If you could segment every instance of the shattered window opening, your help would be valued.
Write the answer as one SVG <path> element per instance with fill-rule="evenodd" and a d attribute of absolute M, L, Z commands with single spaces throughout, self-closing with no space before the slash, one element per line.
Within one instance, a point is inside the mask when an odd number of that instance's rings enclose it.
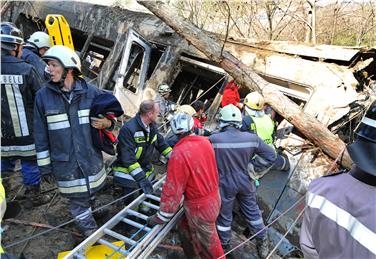
<path fill-rule="evenodd" d="M 143 47 L 142 47 L 138 44 L 134 42 L 132 42 L 132 44 L 130 52 L 128 61 L 126 74 L 123 82 L 123 86 L 134 93 L 137 93 L 139 82 L 140 84 L 140 76 L 141 70 L 143 63 L 144 55 L 145 51 Z"/>

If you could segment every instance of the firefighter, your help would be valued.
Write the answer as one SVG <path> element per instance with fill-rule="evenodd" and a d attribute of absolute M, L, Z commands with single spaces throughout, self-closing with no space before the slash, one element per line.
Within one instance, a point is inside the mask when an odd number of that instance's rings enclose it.
<path fill-rule="evenodd" d="M 127 121 L 121 129 L 118 138 L 118 142 L 117 149 L 118 155 L 113 168 L 114 174 L 114 182 L 122 187 L 125 195 L 133 192 L 140 187 L 144 193 L 149 194 L 153 192 L 153 188 L 151 183 L 155 178 L 154 168 L 151 162 L 154 147 L 164 156 L 168 159 L 170 157 L 172 149 L 166 142 L 162 135 L 158 131 L 156 123 L 157 118 L 160 111 L 159 104 L 151 100 L 145 100 L 140 105 L 139 112 L 131 120 Z M 135 193 L 125 198 L 125 204 L 129 204 L 139 194 Z"/>
<path fill-rule="evenodd" d="M 256 189 L 255 184 L 248 174 L 247 170 L 248 164 L 253 156 L 256 154 L 265 160 L 268 166 L 274 165 L 275 157 L 274 150 L 263 142 L 256 134 L 239 131 L 242 124 L 242 116 L 240 110 L 232 104 L 228 104 L 219 112 L 219 124 L 220 132 L 209 137 L 214 148 L 220 180 L 221 206 L 221 210 L 216 224 L 223 248 L 227 251 L 231 249 L 230 244 L 231 235 L 232 213 L 235 200 L 238 200 L 242 212 L 246 218 L 249 226 L 254 233 L 264 228 L 262 216 L 256 201 Z M 261 258 L 265 258 L 268 253 L 268 244 L 266 236 L 266 229 L 256 237 L 257 249 L 258 253 Z M 252 163 L 257 163 L 259 160 L 253 160 Z"/>
<path fill-rule="evenodd" d="M 23 49 L 22 59 L 29 63 L 35 67 L 39 75 L 43 80 L 48 81 L 49 77 L 47 69 L 47 64 L 41 59 L 45 53 L 51 46 L 50 39 L 49 35 L 43 32 L 39 31 L 34 33 L 33 33 L 27 41 L 27 42 Z"/>
<path fill-rule="evenodd" d="M 224 107 L 229 104 L 232 104 L 239 108 L 240 110 L 243 108 L 243 104 L 240 102 L 239 87 L 234 81 L 235 80 L 231 80 L 231 81 L 227 83 L 225 87 L 223 92 L 223 96 L 221 102 L 221 107 Z"/>
<path fill-rule="evenodd" d="M 207 138 L 200 136 L 195 136 L 192 132 L 194 122 L 192 116 L 186 113 L 176 113 L 171 122 L 172 131 L 179 137 L 179 141 L 175 146 L 168 165 L 167 174 L 167 180 L 163 186 L 160 205 L 160 209 L 158 213 L 148 219 L 148 225 L 163 224 L 169 221 L 177 210 L 184 194 L 184 203 L 185 213 L 179 224 L 179 233 L 183 248 L 187 258 L 217 258 L 223 255 L 223 250 L 216 230 L 215 221 L 218 215 L 220 208 L 220 199 L 218 187 L 218 175 L 213 148 Z"/>
<path fill-rule="evenodd" d="M 31 65 L 20 59 L 22 54 L 23 34 L 13 23 L 3 22 L 1 26 L 1 94 L 2 98 L 1 107 L 1 170 L 3 174 L 14 170 L 15 160 L 21 159 L 23 182 L 26 187 L 25 195 L 29 198 L 26 207 L 41 205 L 49 201 L 49 197 L 40 195 L 40 173 L 37 166 L 33 127 L 33 108 L 36 92 L 40 89 L 42 82 L 36 71 Z"/>
<path fill-rule="evenodd" d="M 90 108 L 95 97 L 102 93 L 99 89 L 89 84 L 81 78 L 81 63 L 77 53 L 65 46 L 58 45 L 50 48 L 42 58 L 47 61 L 51 79 L 37 94 L 34 112 L 34 121 L 37 161 L 42 174 L 51 181 L 55 178 L 60 192 L 63 196 L 69 199 L 70 212 L 76 220 L 76 225 L 80 232 L 87 236 L 93 233 L 97 228 L 96 222 L 91 212 L 91 206 L 94 200 L 94 195 L 105 185 L 106 174 L 101 151 L 93 146 L 91 135 L 90 119 L 92 126 L 98 129 L 111 128 L 113 123 L 108 118 L 89 118 Z"/>
<path fill-rule="evenodd" d="M 168 121 L 172 118 L 172 113 L 174 112 L 175 108 L 175 104 L 171 101 L 169 100 L 171 91 L 170 87 L 166 84 L 163 84 L 158 87 L 158 94 L 155 100 L 155 102 L 159 104 L 160 110 L 160 112 L 158 120 L 158 124 L 162 124 L 167 122 Z"/>
<path fill-rule="evenodd" d="M 374 101 L 356 131 L 357 139 L 351 144 L 346 147 L 354 163 L 352 169 L 348 172 L 342 172 L 322 177 L 311 182 L 308 188 L 306 199 L 306 203 L 307 207 L 305 211 L 300 238 L 300 244 L 305 258 L 376 258 L 376 153 L 376 101 Z"/>
<path fill-rule="evenodd" d="M 245 98 L 244 102 L 245 106 L 241 131 L 249 131 L 257 134 L 264 142 L 270 146 L 275 150 L 273 142 L 273 137 L 275 125 L 271 117 L 265 114 L 264 109 L 265 102 L 263 96 L 257 92 L 250 92 Z M 250 163 L 249 170 L 251 177 L 255 180 L 257 185 L 259 179 L 271 169 L 286 171 L 290 171 L 290 165 L 288 157 L 286 155 L 275 152 L 276 160 L 274 164 L 270 167 L 263 170 L 255 169 Z M 262 158 L 258 156 L 257 157 L 262 164 Z"/>

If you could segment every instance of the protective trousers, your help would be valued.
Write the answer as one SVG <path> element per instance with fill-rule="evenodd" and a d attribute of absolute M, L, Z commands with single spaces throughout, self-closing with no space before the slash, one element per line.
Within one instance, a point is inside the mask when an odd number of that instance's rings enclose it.
<path fill-rule="evenodd" d="M 256 196 L 256 188 L 254 182 L 243 172 L 242 175 L 238 174 L 242 179 L 234 179 L 231 174 L 227 174 L 220 179 L 220 190 L 222 203 L 220 213 L 217 220 L 217 229 L 222 244 L 225 245 L 229 244 L 231 237 L 231 228 L 233 217 L 232 213 L 235 199 L 239 201 L 240 208 L 246 219 L 249 226 L 253 233 L 256 233 L 265 227 L 260 210 L 257 203 Z M 266 230 L 263 230 L 257 237 L 263 239 L 266 235 Z"/>
<path fill-rule="evenodd" d="M 215 221 L 218 215 L 220 207 L 220 201 L 212 200 L 208 202 L 191 204 L 187 207 L 185 203 L 185 213 L 179 223 L 179 234 L 186 258 L 193 258 L 197 257 L 204 258 L 216 258 L 220 257 L 224 254 L 216 228 Z"/>
<path fill-rule="evenodd" d="M 69 198 L 69 202 L 70 212 L 72 215 L 76 220 L 76 225 L 80 232 L 86 235 L 86 233 L 90 232 L 97 229 L 97 225 L 95 220 L 92 214 L 90 198 L 86 197 L 84 198 Z"/>
<path fill-rule="evenodd" d="M 21 159 L 21 167 L 22 165 L 21 171 L 23 178 L 23 183 L 26 185 L 36 185 L 40 184 L 40 174 L 36 160 L 31 160 Z M 6 158 L 2 158 L 1 161 L 1 171 L 3 176 L 5 176 L 4 173 L 10 173 L 14 171 L 16 160 Z"/>

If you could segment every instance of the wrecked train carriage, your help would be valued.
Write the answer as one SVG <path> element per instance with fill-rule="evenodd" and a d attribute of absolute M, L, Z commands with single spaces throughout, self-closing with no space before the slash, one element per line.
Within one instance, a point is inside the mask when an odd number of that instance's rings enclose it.
<path fill-rule="evenodd" d="M 12 2 L 4 16 L 4 20 L 11 20 L 23 29 L 26 37 L 35 31 L 44 27 L 44 20 L 47 14 L 56 13 L 64 15 L 70 25 L 76 50 L 80 52 L 83 63 L 83 73 L 101 88 L 113 90 L 121 102 L 128 116 L 134 115 L 141 100 L 155 96 L 155 90 L 161 82 L 172 85 L 172 98 L 179 104 L 190 103 L 198 98 L 213 102 L 208 114 L 214 114 L 219 106 L 221 88 L 227 80 L 227 73 L 207 59 L 204 55 L 181 38 L 158 18 L 151 14 L 131 11 L 117 7 L 102 6 L 76 2 Z M 332 130 L 337 130 L 359 113 L 350 113 L 350 105 L 362 98 L 357 92 L 366 84 L 375 79 L 375 49 L 363 50 L 331 46 L 311 46 L 289 42 L 254 42 L 243 39 L 228 39 L 224 47 L 253 69 L 266 80 L 277 85 L 280 90 L 304 107 L 305 111 L 315 116 Z M 241 95 L 245 96 L 248 90 L 241 88 Z"/>

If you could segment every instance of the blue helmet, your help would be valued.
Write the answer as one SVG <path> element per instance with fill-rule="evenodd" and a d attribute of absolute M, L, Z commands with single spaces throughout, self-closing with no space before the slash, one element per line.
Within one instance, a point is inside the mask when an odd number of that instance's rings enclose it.
<path fill-rule="evenodd" d="M 23 34 L 21 30 L 17 28 L 15 24 L 8 22 L 2 22 L 1 25 L 1 32 L 0 36 L 1 40 L 1 48 L 8 50 L 15 50 L 17 49 L 17 45 L 22 45 L 24 42 L 23 38 Z"/>

